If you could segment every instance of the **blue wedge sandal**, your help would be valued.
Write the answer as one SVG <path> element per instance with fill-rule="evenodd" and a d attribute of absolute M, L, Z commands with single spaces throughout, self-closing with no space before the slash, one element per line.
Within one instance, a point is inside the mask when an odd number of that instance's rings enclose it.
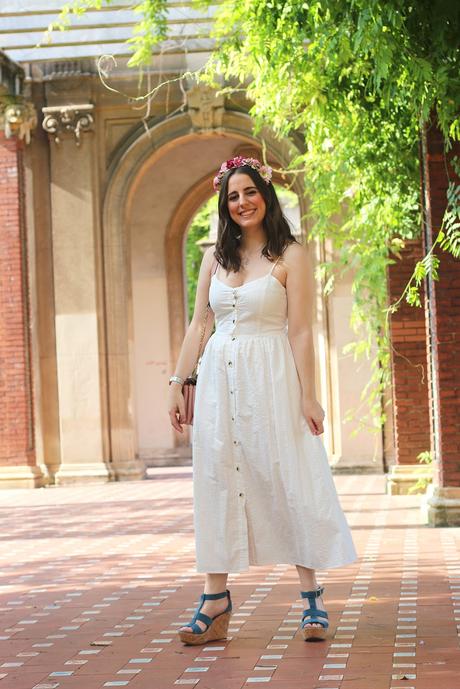
<path fill-rule="evenodd" d="M 183 625 L 190 627 L 194 631 L 179 631 L 178 633 L 181 641 L 188 645 L 201 645 L 209 642 L 226 638 L 232 610 L 232 602 L 228 588 L 225 592 L 214 594 L 202 594 L 200 598 L 200 604 L 196 610 L 193 618 L 190 623 Z M 228 601 L 227 608 L 221 613 L 212 618 L 200 612 L 205 600 L 215 600 L 227 597 Z M 207 628 L 203 631 L 196 621 L 204 622 Z"/>
<path fill-rule="evenodd" d="M 324 587 L 319 587 L 313 591 L 301 591 L 301 597 L 308 599 L 310 606 L 308 609 L 304 610 L 301 623 L 301 627 L 304 639 L 307 641 L 311 641 L 324 640 L 329 625 L 327 612 L 319 609 L 316 604 L 316 599 L 320 597 L 324 591 Z M 322 625 L 319 627 L 305 626 L 309 624 L 317 624 Z"/>

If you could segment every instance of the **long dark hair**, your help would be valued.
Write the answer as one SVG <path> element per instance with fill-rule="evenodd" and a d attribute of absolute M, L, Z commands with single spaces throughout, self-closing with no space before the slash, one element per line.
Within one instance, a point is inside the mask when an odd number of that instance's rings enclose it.
<path fill-rule="evenodd" d="M 245 174 L 250 177 L 261 194 L 266 204 L 266 211 L 263 221 L 263 227 L 267 237 L 267 241 L 261 253 L 271 261 L 275 260 L 282 255 L 287 245 L 297 241 L 293 235 L 288 222 L 282 212 L 276 192 L 272 183 L 266 183 L 255 169 L 247 165 L 231 169 L 223 178 L 219 194 L 218 205 L 219 216 L 217 241 L 215 247 L 215 256 L 219 263 L 227 270 L 238 272 L 241 267 L 240 245 L 241 241 L 241 228 L 232 219 L 229 213 L 227 199 L 229 179 L 235 174 Z"/>

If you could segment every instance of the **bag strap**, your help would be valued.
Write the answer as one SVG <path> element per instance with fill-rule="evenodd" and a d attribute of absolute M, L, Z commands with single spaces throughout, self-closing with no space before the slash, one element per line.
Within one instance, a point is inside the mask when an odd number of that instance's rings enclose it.
<path fill-rule="evenodd" d="M 204 320 L 201 332 L 200 342 L 198 352 L 197 359 L 194 368 L 195 372 L 197 368 L 201 357 L 204 338 L 208 316 L 210 308 L 209 301 L 206 307 L 206 308 L 206 310 Z"/>
<path fill-rule="evenodd" d="M 208 302 L 206 308 L 203 325 L 201 331 L 200 341 L 197 358 L 195 365 L 193 370 L 196 371 L 202 354 L 202 350 L 205 332 L 206 332 L 206 326 L 210 309 L 210 303 L 208 298 Z M 216 266 L 212 274 L 216 272 L 219 264 L 214 257 L 214 259 Z"/>
<path fill-rule="evenodd" d="M 269 273 L 270 274 L 272 274 L 274 269 L 278 263 L 282 258 L 282 256 L 283 258 L 282 253 L 276 260 L 273 264 Z"/>

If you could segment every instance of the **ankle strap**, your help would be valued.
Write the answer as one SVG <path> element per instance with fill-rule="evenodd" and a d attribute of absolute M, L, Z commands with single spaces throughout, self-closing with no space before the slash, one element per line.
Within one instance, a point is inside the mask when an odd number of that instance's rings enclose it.
<path fill-rule="evenodd" d="M 203 600 L 215 600 L 219 599 L 226 598 L 229 593 L 227 589 L 225 592 L 213 594 L 202 594 L 203 598 Z"/>
<path fill-rule="evenodd" d="M 314 599 L 318 598 L 322 595 L 324 591 L 324 587 L 320 586 L 315 590 L 313 591 L 301 591 L 301 597 L 303 598 Z"/>

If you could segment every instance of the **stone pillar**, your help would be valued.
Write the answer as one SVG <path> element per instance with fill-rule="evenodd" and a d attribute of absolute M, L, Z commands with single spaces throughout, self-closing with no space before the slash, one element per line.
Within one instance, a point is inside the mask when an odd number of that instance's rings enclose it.
<path fill-rule="evenodd" d="M 48 474 L 51 478 L 60 462 L 59 409 L 57 386 L 57 380 L 52 240 L 50 211 L 49 150 L 48 137 L 40 126 L 34 130 L 33 140 L 30 146 L 25 147 L 24 156 L 27 243 L 28 253 L 28 272 L 30 284 L 30 322 L 33 399 L 34 411 L 35 446 L 37 462 L 46 465 Z M 30 97 L 39 112 L 43 103 L 43 84 L 30 83 Z"/>
<path fill-rule="evenodd" d="M 446 252 L 436 250 L 441 260 L 438 281 L 428 281 L 430 332 L 429 352 L 430 366 L 431 448 L 436 460 L 433 484 L 427 494 L 424 509 L 429 522 L 433 526 L 460 525 L 460 315 L 460 261 Z M 446 207 L 446 192 L 450 181 L 459 186 L 460 180 L 450 164 L 453 157 L 460 157 L 460 142 L 455 142 L 449 153 L 445 153 L 441 133 L 432 124 L 423 135 L 422 148 L 425 228 L 425 239 L 428 250 L 438 234 Z"/>
<path fill-rule="evenodd" d="M 51 222 L 52 226 L 57 375 L 59 407 L 60 463 L 55 467 L 54 480 L 56 484 L 98 480 L 103 481 L 113 478 L 113 470 L 108 460 L 109 452 L 104 435 L 104 398 L 101 382 L 103 347 L 101 343 L 101 330 L 98 316 L 101 308 L 98 282 L 97 213 L 97 202 L 93 137 L 90 131 L 93 123 L 93 105 L 87 103 L 79 106 L 51 106 L 43 108 L 43 126 L 50 136 Z"/>
<path fill-rule="evenodd" d="M 391 316 L 390 327 L 391 349 L 393 418 L 395 457 L 396 463 L 390 467 L 387 479 L 387 489 L 390 494 L 406 494 L 421 477 L 431 476 L 431 468 L 425 464 L 420 464 L 417 459 L 419 453 L 430 450 L 430 424 L 426 341 L 427 331 L 426 314 L 424 308 L 412 307 L 403 299 L 395 313 Z M 400 259 L 388 267 L 387 280 L 390 304 L 395 303 L 400 297 L 412 274 L 415 265 L 424 255 L 422 238 L 412 241 L 408 241 L 400 253 Z M 424 292 L 422 288 L 421 293 L 422 304 Z"/>
<path fill-rule="evenodd" d="M 47 482 L 46 473 L 36 463 L 33 421 L 32 383 L 30 349 L 28 279 L 27 272 L 27 247 L 25 227 L 23 157 L 24 142 L 30 142 L 30 130 L 35 126 L 36 120 L 33 107 L 21 98 L 23 70 L 0 54 L 1 77 L 0 98 L 0 269 L 0 488 L 42 486 Z"/>

